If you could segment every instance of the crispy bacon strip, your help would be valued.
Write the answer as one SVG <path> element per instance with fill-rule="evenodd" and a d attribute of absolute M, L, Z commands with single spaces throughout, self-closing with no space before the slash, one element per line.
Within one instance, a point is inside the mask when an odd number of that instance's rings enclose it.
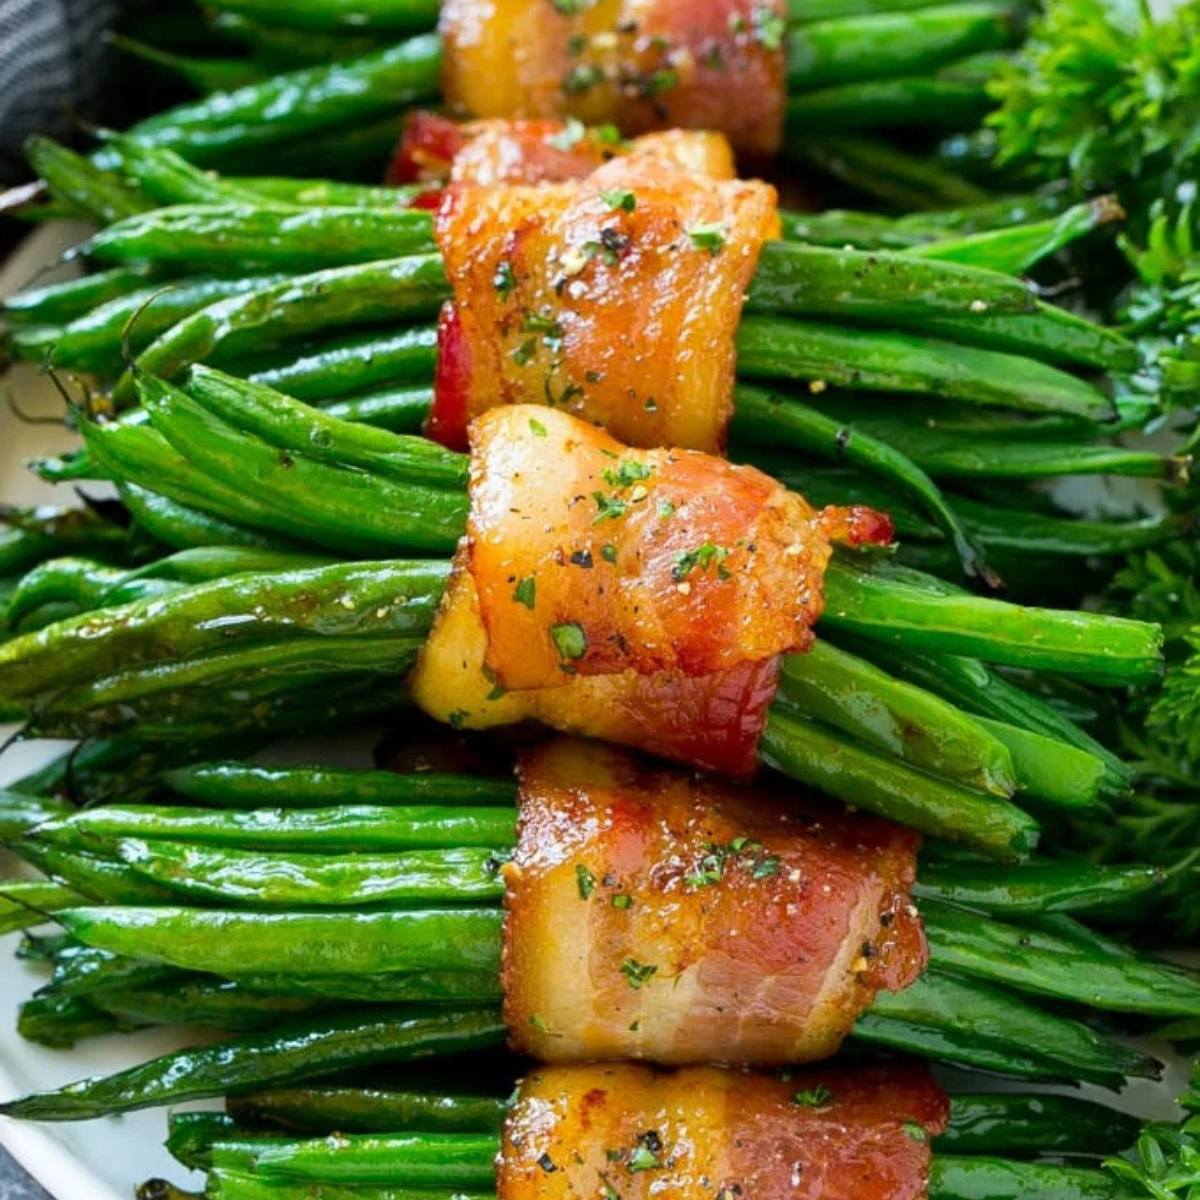
<path fill-rule="evenodd" d="M 427 433 L 445 444 L 462 448 L 469 419 L 497 405 L 538 402 L 578 413 L 632 445 L 721 450 L 732 409 L 736 336 L 745 295 L 764 241 L 779 234 L 774 189 L 760 182 L 709 178 L 678 168 L 679 144 L 663 141 L 614 160 L 570 184 L 496 188 L 456 185 L 447 188 L 434 231 L 453 290 L 453 312 L 444 322 L 438 353 L 463 364 L 454 379 L 439 379 Z"/>
<path fill-rule="evenodd" d="M 714 179 L 734 179 L 735 173 L 732 151 L 725 136 L 716 133 L 675 129 L 649 134 L 623 142 L 611 127 L 591 128 L 554 119 L 488 119 L 459 124 L 435 113 L 415 112 L 408 119 L 388 173 L 388 183 L 451 182 L 486 186 L 557 183 L 582 179 L 616 157 L 653 158 Z"/>
<path fill-rule="evenodd" d="M 763 1064 L 815 1061 L 832 1055 L 881 987 L 900 991 L 916 979 L 928 961 L 923 932 L 908 892 L 915 881 L 919 835 L 886 821 L 847 815 L 764 788 L 747 789 L 648 765 L 626 753 L 590 742 L 561 739 L 525 754 L 520 765 L 520 819 L 517 852 L 505 869 L 507 911 L 502 972 L 506 1022 L 514 1048 L 548 1061 L 634 1058 L 672 1064 L 706 1061 Z"/>
<path fill-rule="evenodd" d="M 758 156 L 774 154 L 780 146 L 786 100 L 785 11 L 782 0 L 597 0 L 584 4 L 550 0 L 444 0 L 440 25 L 444 51 L 443 91 L 452 110 L 465 117 L 575 117 L 592 124 L 612 122 L 628 134 L 672 126 L 721 130 L 740 152 Z"/>

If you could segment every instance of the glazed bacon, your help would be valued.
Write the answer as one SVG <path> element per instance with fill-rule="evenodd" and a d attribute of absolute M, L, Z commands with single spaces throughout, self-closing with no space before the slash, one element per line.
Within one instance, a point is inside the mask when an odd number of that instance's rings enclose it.
<path fill-rule="evenodd" d="M 816 509 L 759 471 L 693 451 L 630 450 L 597 428 L 555 410 L 510 405 L 485 414 L 472 425 L 471 505 L 467 534 L 456 553 L 454 575 L 411 682 L 415 699 L 432 715 L 472 729 L 534 718 L 561 730 L 601 736 L 730 773 L 748 772 L 774 690 L 779 654 L 808 648 L 823 602 L 823 577 L 834 543 L 887 543 L 892 525 L 884 515 L 859 507 Z"/>
<path fill-rule="evenodd" d="M 922 1200 L 927 1194 L 931 1156 L 930 1140 L 947 1128 L 949 1102 L 925 1069 L 906 1065 L 870 1066 L 854 1070 L 826 1069 L 793 1074 L 787 1080 L 708 1067 L 662 1073 L 630 1064 L 542 1067 L 524 1078 L 506 1119 L 497 1171 L 497 1200 L 566 1200 L 617 1196 L 624 1200 L 873 1200 Z"/>
<path fill-rule="evenodd" d="M 506 1023 L 514 1049 L 548 1061 L 631 1058 L 670 1064 L 719 1061 L 763 1065 L 814 1061 L 832 1056 L 880 988 L 901 991 L 917 978 L 928 960 L 923 931 L 909 894 L 915 879 L 919 835 L 885 821 L 843 814 L 763 787 L 745 788 L 646 764 L 632 755 L 592 742 L 561 739 L 525 753 L 520 765 L 518 847 L 505 869 L 506 913 L 502 974 Z"/>
<path fill-rule="evenodd" d="M 739 152 L 759 157 L 776 153 L 781 141 L 786 98 L 785 11 L 782 0 L 600 0 L 575 4 L 560 0 L 443 0 L 439 27 L 443 45 L 443 93 L 455 115 L 474 117 L 575 117 L 592 124 L 613 123 L 628 135 L 670 126 L 719 130 L 727 134 Z"/>
<path fill-rule="evenodd" d="M 588 128 L 579 123 L 550 119 L 495 119 L 458 123 L 436 113 L 418 112 L 409 116 L 388 173 L 388 183 L 459 183 L 486 186 L 558 183 L 582 179 L 616 157 L 654 158 L 679 168 L 715 179 L 734 179 L 735 171 L 732 151 L 726 138 L 716 133 L 675 129 L 645 135 L 623 142 L 611 127 Z"/>
<path fill-rule="evenodd" d="M 434 231 L 452 287 L 453 301 L 440 326 L 439 359 L 455 367 L 439 373 L 427 434 L 445 444 L 461 449 L 470 419 L 499 404 L 536 403 L 562 408 L 596 422 L 632 446 L 673 446 L 719 452 L 732 411 L 736 332 L 762 244 L 779 233 L 774 190 L 761 182 L 714 179 L 679 169 L 672 155 L 652 150 L 616 158 L 580 181 L 565 184 L 496 188 L 454 184 L 446 190 Z"/>

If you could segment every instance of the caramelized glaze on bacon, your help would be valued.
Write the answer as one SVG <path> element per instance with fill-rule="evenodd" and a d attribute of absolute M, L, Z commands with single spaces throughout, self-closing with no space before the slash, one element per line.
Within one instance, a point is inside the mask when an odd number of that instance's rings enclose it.
<path fill-rule="evenodd" d="M 637 1058 L 666 1063 L 709 1061 L 761 1064 L 813 1061 L 832 1055 L 881 987 L 899 991 L 913 982 L 925 965 L 928 949 L 908 892 L 915 879 L 919 835 L 878 819 L 850 816 L 761 787 L 750 789 L 648 765 L 624 752 L 590 742 L 562 739 L 528 752 L 520 764 L 520 821 L 516 855 L 504 869 L 507 910 L 502 972 L 506 1021 L 514 1048 L 549 1061 Z"/>
<path fill-rule="evenodd" d="M 774 190 L 763 183 L 707 178 L 677 165 L 685 143 L 659 139 L 647 149 L 617 158 L 572 184 L 494 188 L 452 184 L 447 190 L 434 229 L 453 290 L 454 318 L 445 322 L 438 352 L 464 364 L 452 382 L 439 380 L 428 434 L 461 449 L 469 419 L 497 405 L 531 402 L 556 406 L 593 420 L 630 445 L 720 450 L 732 409 L 736 335 L 745 296 L 763 241 L 779 234 Z"/>
<path fill-rule="evenodd" d="M 443 0 L 440 25 L 444 51 L 443 93 L 457 115 L 481 117 L 575 117 L 593 124 L 612 122 L 628 134 L 671 126 L 712 129 L 726 133 L 739 151 L 758 156 L 773 154 L 780 145 L 785 104 L 784 7 L 781 0 L 599 0 L 583 5 L 543 0 Z"/>
<path fill-rule="evenodd" d="M 524 1078 L 505 1124 L 497 1170 L 498 1200 L 652 1200 L 922 1200 L 927 1194 L 932 1138 L 945 1130 L 950 1113 L 947 1099 L 923 1067 L 896 1064 L 848 1069 L 821 1069 L 792 1074 L 788 1080 L 709 1067 L 662 1072 L 634 1065 L 555 1066 L 537 1069 Z"/>

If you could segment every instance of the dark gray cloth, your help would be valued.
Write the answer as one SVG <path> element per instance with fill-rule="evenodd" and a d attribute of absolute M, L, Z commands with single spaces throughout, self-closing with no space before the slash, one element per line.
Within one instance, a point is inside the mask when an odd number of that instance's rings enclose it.
<path fill-rule="evenodd" d="M 0 1146 L 0 1200 L 50 1200 L 49 1195 L 29 1177 L 4 1149 Z"/>
<path fill-rule="evenodd" d="M 104 31 L 112 19 L 117 0 L 0 0 L 0 180 L 14 181 L 24 174 L 20 148 L 25 138 L 33 132 L 60 134 L 70 130 L 75 116 L 88 108 L 99 82 L 105 53 Z"/>

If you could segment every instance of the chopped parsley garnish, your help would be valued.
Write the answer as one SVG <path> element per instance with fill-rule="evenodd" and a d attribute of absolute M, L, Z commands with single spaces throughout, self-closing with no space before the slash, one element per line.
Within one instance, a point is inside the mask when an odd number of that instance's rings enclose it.
<path fill-rule="evenodd" d="M 928 1135 L 924 1127 L 914 1122 L 907 1122 L 902 1125 L 902 1130 L 908 1137 L 914 1141 L 923 1143 L 928 1140 Z"/>
<path fill-rule="evenodd" d="M 568 72 L 563 81 L 563 89 L 569 94 L 578 94 L 586 91 L 602 81 L 603 74 L 599 66 L 593 64 L 589 65 L 580 64 L 574 67 Z"/>
<path fill-rule="evenodd" d="M 448 714 L 448 721 L 452 728 L 456 730 L 462 729 L 464 722 L 470 715 L 469 711 L 464 709 L 457 709 Z"/>
<path fill-rule="evenodd" d="M 502 260 L 497 267 L 493 279 L 493 286 L 500 295 L 507 296 L 515 289 L 517 281 L 511 263 L 507 260 Z"/>
<path fill-rule="evenodd" d="M 548 139 L 549 145 L 564 151 L 570 150 L 586 136 L 586 128 L 582 122 L 572 117 L 567 120 L 563 130 Z M 561 5 L 564 0 L 555 0 L 556 6 L 562 11 Z"/>
<path fill-rule="evenodd" d="M 650 478 L 653 472 L 652 468 L 634 459 L 621 459 L 616 468 L 606 468 L 602 473 L 602 477 L 606 483 L 615 488 L 622 488 L 629 487 L 636 483 Z"/>
<path fill-rule="evenodd" d="M 553 6 L 560 14 L 568 16 L 577 15 L 585 11 L 591 5 L 591 0 L 553 0 Z"/>
<path fill-rule="evenodd" d="M 715 563 L 718 579 L 725 580 L 730 578 L 730 574 L 723 564 L 731 552 L 728 548 L 707 541 L 694 549 L 682 552 L 678 555 L 671 576 L 678 582 L 685 580 L 695 568 L 704 574 Z"/>
<path fill-rule="evenodd" d="M 627 502 L 616 497 L 607 495 L 601 492 L 597 491 L 592 494 L 598 509 L 597 515 L 593 519 L 593 525 L 598 524 L 606 520 L 614 520 L 623 516 L 628 508 Z"/>
<path fill-rule="evenodd" d="M 527 339 L 513 351 L 512 357 L 518 365 L 523 366 L 527 364 L 532 359 L 536 352 L 536 341 L 532 338 Z"/>
<path fill-rule="evenodd" d="M 715 256 L 724 248 L 726 241 L 726 234 L 721 224 L 711 223 L 694 226 L 687 231 L 693 246 L 697 249 L 706 250 Z"/>
<path fill-rule="evenodd" d="M 661 1168 L 663 1164 L 660 1157 L 662 1150 L 662 1139 L 656 1131 L 650 1130 L 639 1135 L 636 1146 L 631 1152 L 627 1161 L 628 1170 L 632 1173 Z"/>
<path fill-rule="evenodd" d="M 558 340 L 562 338 L 564 331 L 562 325 L 552 317 L 533 313 L 526 313 L 522 322 L 522 331 L 540 333 L 548 339 Z"/>
<path fill-rule="evenodd" d="M 596 884 L 596 879 L 593 873 L 583 864 L 576 864 L 576 875 L 578 891 L 581 899 L 586 900 L 590 898 L 594 891 Z"/>
<path fill-rule="evenodd" d="M 628 958 L 621 964 L 620 971 L 625 977 L 630 987 L 636 990 L 641 989 L 656 973 L 658 969 L 656 964 L 642 964 L 632 958 Z"/>
<path fill-rule="evenodd" d="M 660 503 L 658 509 L 658 514 L 661 519 L 668 519 L 674 515 L 676 511 L 676 506 L 672 501 L 663 499 Z"/>
<path fill-rule="evenodd" d="M 791 1103 L 796 1106 L 817 1108 L 827 1106 L 832 1099 L 832 1093 L 823 1085 L 818 1085 L 817 1087 L 795 1092 L 791 1098 Z"/>
<path fill-rule="evenodd" d="M 678 86 L 680 79 L 678 71 L 673 68 L 662 68 L 642 77 L 638 89 L 643 96 L 652 96 L 661 94 Z"/>
<path fill-rule="evenodd" d="M 543 1034 L 549 1034 L 550 1030 L 544 1019 L 539 1015 L 535 1013 L 528 1018 L 528 1024 L 536 1031 Z"/>
<path fill-rule="evenodd" d="M 620 145 L 623 141 L 620 131 L 616 125 L 610 123 L 606 123 L 593 127 L 592 132 L 596 140 L 608 145 Z"/>
<path fill-rule="evenodd" d="M 773 51 L 781 47 L 786 31 L 786 23 L 783 17 L 768 6 L 761 6 L 754 9 L 752 16 L 755 38 L 765 49 Z"/>
<path fill-rule="evenodd" d="M 632 899 L 628 894 L 620 893 L 612 895 L 611 902 L 612 907 L 623 910 L 629 909 L 632 905 Z"/>
<path fill-rule="evenodd" d="M 517 584 L 512 597 L 514 601 L 523 605 L 532 611 L 535 607 L 536 599 L 536 580 L 532 575 L 521 579 Z"/>
<path fill-rule="evenodd" d="M 529 427 L 532 434 L 537 437 L 544 438 L 548 435 L 546 428 L 542 422 L 535 418 L 529 419 Z"/>
<path fill-rule="evenodd" d="M 576 660 L 583 657 L 587 649 L 587 638 L 582 626 L 574 622 L 554 624 L 549 629 L 560 658 L 564 660 Z"/>
<path fill-rule="evenodd" d="M 600 1177 L 602 1186 L 601 1191 L 601 1200 L 621 1200 L 620 1194 L 612 1185 L 607 1175 L 603 1174 Z"/>
<path fill-rule="evenodd" d="M 633 191 L 627 188 L 615 188 L 601 191 L 600 197 L 610 209 L 630 213 L 634 212 L 636 208 L 636 197 Z"/>
<path fill-rule="evenodd" d="M 685 877 L 684 882 L 688 887 L 695 888 L 714 886 L 723 880 L 728 869 L 734 866 L 741 866 L 755 881 L 777 875 L 781 867 L 779 858 L 766 852 L 761 843 L 744 837 L 736 837 L 726 844 L 709 843 L 692 872 Z"/>
<path fill-rule="evenodd" d="M 617 551 L 615 545 L 609 543 L 602 546 L 601 551 L 601 557 L 608 563 L 615 564 L 617 560 Z"/>

